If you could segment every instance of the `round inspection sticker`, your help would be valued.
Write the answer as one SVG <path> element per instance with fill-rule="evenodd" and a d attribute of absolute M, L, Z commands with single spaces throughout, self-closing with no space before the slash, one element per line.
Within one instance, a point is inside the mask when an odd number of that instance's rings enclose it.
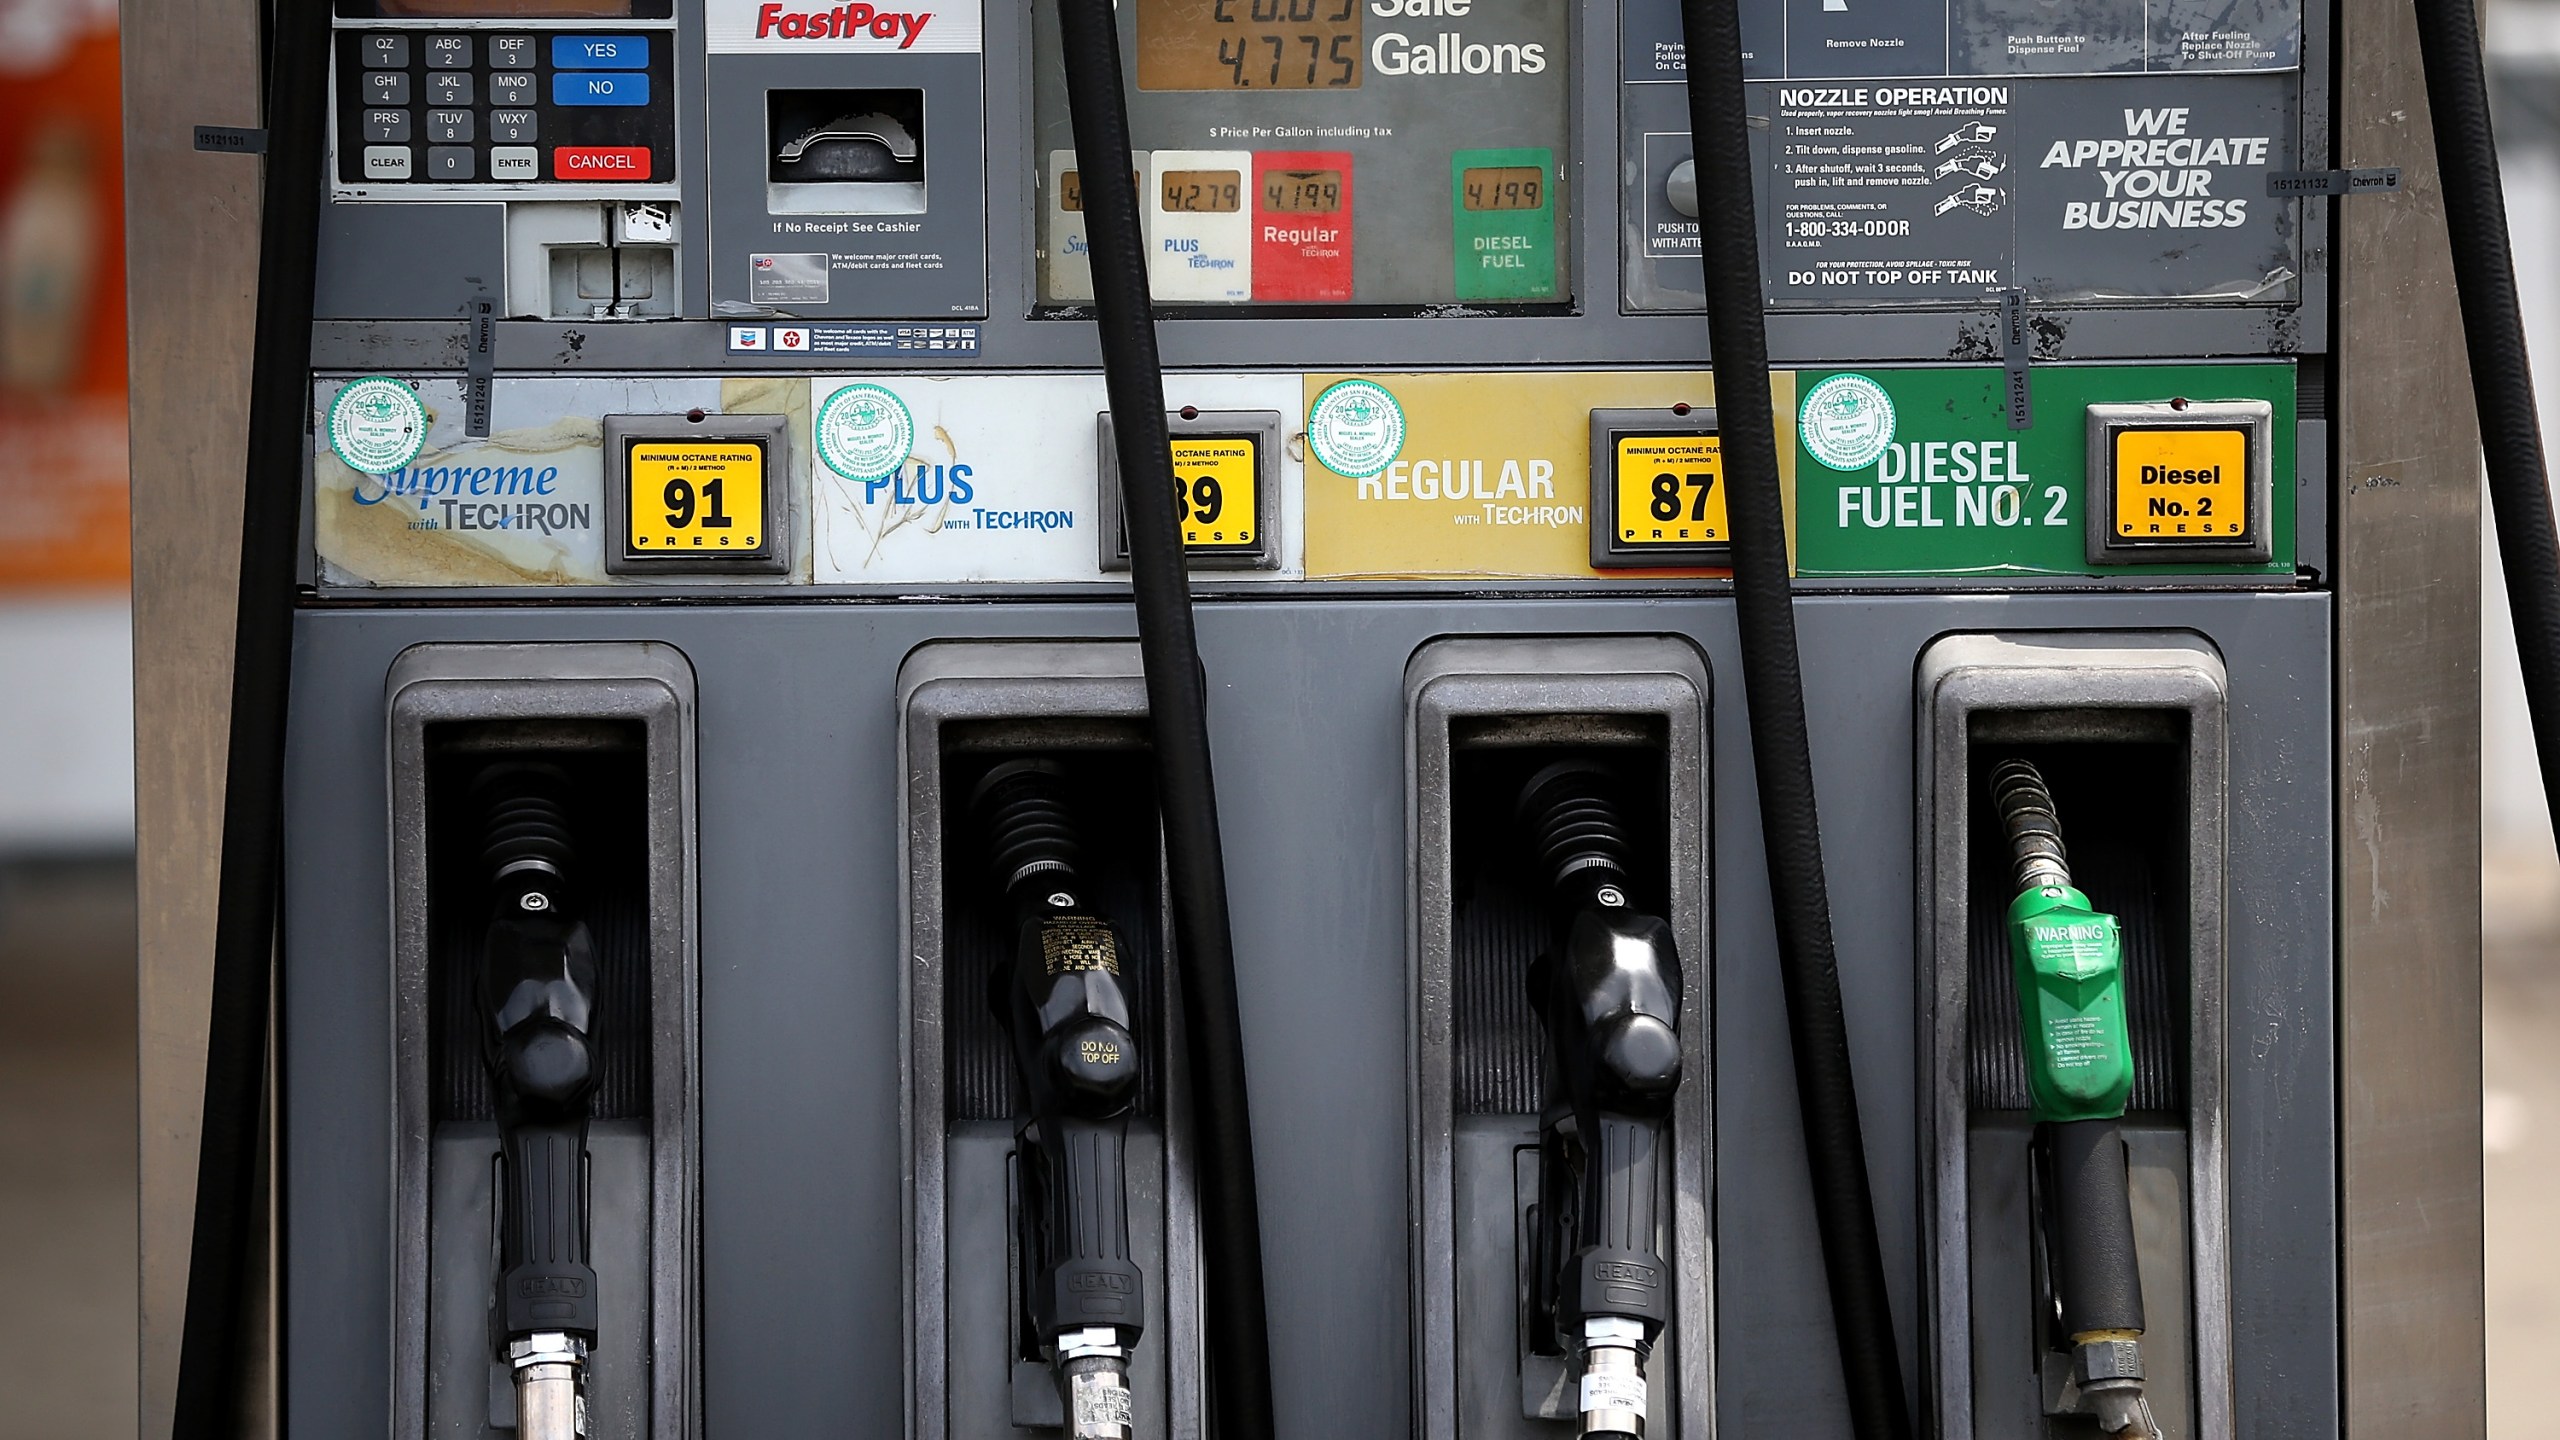
<path fill-rule="evenodd" d="M 1326 468 L 1348 478 L 1367 478 L 1383 472 L 1399 455 L 1406 438 L 1406 418 L 1399 402 L 1383 385 L 1367 380 L 1343 380 L 1324 390 L 1309 409 L 1308 441 L 1318 461 Z"/>
<path fill-rule="evenodd" d="M 341 388 L 330 404 L 326 431 L 332 451 L 351 469 L 361 474 L 379 475 L 401 470 L 412 462 L 424 447 L 429 422 L 425 406 L 410 385 L 395 378 L 377 375 L 358 378 Z"/>
<path fill-rule="evenodd" d="M 1840 374 L 1821 381 L 1806 394 L 1799 411 L 1799 433 L 1804 449 L 1826 467 L 1841 471 L 1857 471 L 1875 463 L 1893 441 L 1897 419 L 1892 402 L 1881 385 L 1862 374 Z"/>
<path fill-rule="evenodd" d="M 814 426 L 817 451 L 827 466 L 845 479 L 867 482 L 884 478 L 904 467 L 914 446 L 915 426 L 910 410 L 899 396 L 881 385 L 860 383 L 834 391 L 821 406 Z"/>

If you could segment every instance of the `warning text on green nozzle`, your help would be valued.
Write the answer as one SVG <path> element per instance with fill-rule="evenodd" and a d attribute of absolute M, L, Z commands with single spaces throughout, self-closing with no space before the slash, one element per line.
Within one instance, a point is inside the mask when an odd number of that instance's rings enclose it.
<path fill-rule="evenodd" d="M 2133 1086 L 2134 1072 L 2125 1002 L 2120 930 L 2116 917 L 2092 910 L 2086 896 L 2074 888 L 2056 886 L 2022 893 L 2008 911 L 2008 929 L 2021 1020 L 2020 1035 L 2034 1116 L 2040 1122 L 2118 1118 L 2124 1113 Z"/>

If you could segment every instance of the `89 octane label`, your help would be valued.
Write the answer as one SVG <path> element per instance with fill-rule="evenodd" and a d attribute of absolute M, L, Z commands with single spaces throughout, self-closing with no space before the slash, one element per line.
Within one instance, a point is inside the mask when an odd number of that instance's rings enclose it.
<path fill-rule="evenodd" d="M 1246 436 L 1174 436 L 1172 442 L 1178 518 L 1186 547 L 1251 546 L 1258 535 L 1258 457 L 1256 440 Z"/>

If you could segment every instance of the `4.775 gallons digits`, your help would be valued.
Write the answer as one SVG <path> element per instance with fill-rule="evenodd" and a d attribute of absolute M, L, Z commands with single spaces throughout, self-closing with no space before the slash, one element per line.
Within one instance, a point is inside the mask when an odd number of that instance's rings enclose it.
<path fill-rule="evenodd" d="M 1143 90 L 1182 91 L 1253 89 L 1357 89 L 1361 82 L 1362 17 L 1360 0 L 1144 0 L 1137 6 L 1139 87 Z"/>

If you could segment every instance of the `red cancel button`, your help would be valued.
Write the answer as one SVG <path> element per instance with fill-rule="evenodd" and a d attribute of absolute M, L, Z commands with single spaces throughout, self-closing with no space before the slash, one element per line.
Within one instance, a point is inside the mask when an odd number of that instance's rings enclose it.
<path fill-rule="evenodd" d="M 650 177 L 650 150 L 646 147 L 559 147 L 554 150 L 553 174 L 556 179 L 601 179 L 646 180 Z"/>

